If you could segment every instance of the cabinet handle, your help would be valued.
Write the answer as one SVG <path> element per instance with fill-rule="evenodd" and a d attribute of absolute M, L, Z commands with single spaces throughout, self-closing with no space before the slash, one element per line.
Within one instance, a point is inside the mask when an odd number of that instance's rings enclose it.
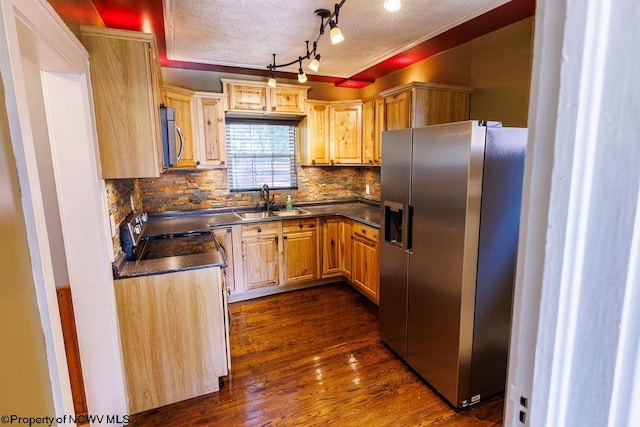
<path fill-rule="evenodd" d="M 288 239 L 288 236 L 283 236 L 284 241 L 285 240 Z M 277 242 L 277 238 L 276 236 L 276 240 Z"/>
<path fill-rule="evenodd" d="M 262 111 L 266 111 L 266 106 L 262 106 Z"/>
<path fill-rule="evenodd" d="M 262 230 L 259 226 L 257 229 L 258 234 L 259 233 L 263 231 Z"/>
<path fill-rule="evenodd" d="M 275 236 L 275 241 L 277 245 L 279 241 L 279 240 L 278 236 Z"/>

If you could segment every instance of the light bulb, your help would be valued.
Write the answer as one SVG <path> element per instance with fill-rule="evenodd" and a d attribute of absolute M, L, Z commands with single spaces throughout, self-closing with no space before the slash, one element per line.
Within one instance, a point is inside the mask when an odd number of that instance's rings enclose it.
<path fill-rule="evenodd" d="M 384 3 L 384 7 L 387 11 L 391 12 L 395 12 L 399 10 L 401 7 L 401 1 L 399 0 L 385 0 Z"/>
<path fill-rule="evenodd" d="M 331 26 L 330 35 L 331 43 L 334 45 L 339 43 L 343 41 L 344 37 L 341 31 L 335 22 L 331 21 L 330 22 L 330 28 Z"/>
<path fill-rule="evenodd" d="M 275 88 L 276 86 L 276 80 L 273 76 L 269 78 L 268 83 L 267 83 L 269 87 Z"/>
<path fill-rule="evenodd" d="M 320 55 L 318 55 L 308 64 L 308 68 L 313 71 L 316 72 L 319 70 L 320 62 L 319 63 Z"/>
<path fill-rule="evenodd" d="M 298 78 L 298 82 L 300 83 L 304 83 L 307 81 L 307 77 L 305 73 L 303 72 L 301 68 L 300 67 Z"/>

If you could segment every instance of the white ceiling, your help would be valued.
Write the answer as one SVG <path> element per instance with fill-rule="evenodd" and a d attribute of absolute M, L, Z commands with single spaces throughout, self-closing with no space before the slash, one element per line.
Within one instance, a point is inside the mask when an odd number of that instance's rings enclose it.
<path fill-rule="evenodd" d="M 333 11 L 336 0 L 164 0 L 167 56 L 173 60 L 262 69 L 272 62 L 272 53 L 276 54 L 276 62 L 280 64 L 292 61 L 305 54 L 305 40 L 315 41 L 319 31 L 320 20 L 313 11 L 323 8 Z M 322 56 L 320 69 L 316 74 L 337 77 L 350 77 L 390 57 L 488 11 L 509 2 L 511 0 L 402 0 L 402 8 L 393 14 L 383 9 L 383 0 L 347 0 L 340 10 L 338 24 L 346 39 L 341 44 L 331 46 L 328 29 L 319 41 L 318 52 Z M 296 72 L 299 66 L 295 65 L 278 70 Z M 303 68 L 309 74 L 314 74 L 307 69 L 305 60 Z"/>

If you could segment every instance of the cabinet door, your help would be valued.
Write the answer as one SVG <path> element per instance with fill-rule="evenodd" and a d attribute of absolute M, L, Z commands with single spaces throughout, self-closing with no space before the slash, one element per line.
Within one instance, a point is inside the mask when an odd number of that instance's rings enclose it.
<path fill-rule="evenodd" d="M 173 273 L 125 279 L 114 281 L 130 413 L 136 413 L 219 390 L 219 376 L 227 375 L 227 346 L 224 325 L 224 302 L 221 288 L 219 268 L 204 268 Z"/>
<path fill-rule="evenodd" d="M 244 277 L 246 289 L 252 289 L 279 284 L 279 256 L 278 243 L 277 224 L 273 224 L 265 225 L 243 226 L 243 233 L 242 244 Z M 275 232 L 271 227 L 276 225 Z"/>
<path fill-rule="evenodd" d="M 385 98 L 385 112 L 386 130 L 393 130 L 409 128 L 411 127 L 411 93 L 410 89 L 405 91 Z"/>
<path fill-rule="evenodd" d="M 226 84 L 228 99 L 228 104 L 229 110 L 236 111 L 254 111 L 267 112 L 267 86 L 230 83 L 231 84 Z"/>
<path fill-rule="evenodd" d="M 302 114 L 305 112 L 307 87 L 284 87 L 281 85 L 270 89 L 271 97 L 271 112 L 288 113 Z"/>
<path fill-rule="evenodd" d="M 307 116 L 305 120 L 305 129 L 306 137 L 303 141 L 303 163 L 309 165 L 329 165 L 331 160 L 330 156 L 329 121 L 329 103 L 313 101 L 314 102 L 307 102 Z"/>
<path fill-rule="evenodd" d="M 343 217 L 340 222 L 340 251 L 341 271 L 345 276 L 350 277 L 352 273 L 352 263 L 353 241 L 353 224 L 352 220 Z"/>
<path fill-rule="evenodd" d="M 330 277 L 342 274 L 341 267 L 342 267 L 340 250 L 341 246 L 341 218 L 337 217 L 327 218 L 322 219 L 322 273 L 322 277 Z"/>
<path fill-rule="evenodd" d="M 316 233 L 315 229 L 303 229 L 303 231 L 289 232 L 285 233 L 283 237 L 285 282 L 287 284 L 311 280 L 316 279 L 317 262 L 316 243 Z"/>
<path fill-rule="evenodd" d="M 227 267 L 226 268 L 226 283 L 227 289 L 231 292 L 235 291 L 234 271 L 233 252 L 232 227 L 227 227 L 215 229 L 213 231 L 225 254 Z"/>
<path fill-rule="evenodd" d="M 226 140 L 225 117 L 225 96 L 221 94 L 212 94 L 208 95 L 196 95 L 197 120 L 198 136 L 198 161 L 200 166 L 224 166 L 226 163 Z"/>
<path fill-rule="evenodd" d="M 102 177 L 106 179 L 123 178 L 158 177 L 162 168 L 162 154 L 159 113 L 158 72 L 153 68 L 157 65 L 154 39 L 152 35 L 137 32 L 81 26 L 82 41 L 89 54 L 91 63 L 91 77 L 101 164 Z"/>
<path fill-rule="evenodd" d="M 178 160 L 176 167 L 181 168 L 194 168 L 197 163 L 197 148 L 193 123 L 195 115 L 195 111 L 193 99 L 193 92 L 185 89 L 171 86 L 163 86 L 164 104 L 175 109 L 175 121 L 176 125 L 180 130 L 182 137 L 182 142 L 178 136 L 176 138 L 176 153 L 182 153 Z"/>
<path fill-rule="evenodd" d="M 414 127 L 420 127 L 437 124 L 468 120 L 470 113 L 470 93 L 451 90 L 431 89 L 421 89 L 415 90 L 415 102 Z"/>
<path fill-rule="evenodd" d="M 363 140 L 362 147 L 363 165 L 377 166 L 381 164 L 381 145 L 382 133 L 385 129 L 385 119 L 384 110 L 385 104 L 383 98 L 376 98 L 363 103 Z"/>
<path fill-rule="evenodd" d="M 360 102 L 357 103 L 331 104 L 330 115 L 331 163 L 346 165 L 358 165 L 362 163 L 362 105 Z"/>
<path fill-rule="evenodd" d="M 353 243 L 353 260 L 352 281 L 362 292 L 375 302 L 378 303 L 379 283 L 379 267 L 378 244 L 355 233 Z"/>

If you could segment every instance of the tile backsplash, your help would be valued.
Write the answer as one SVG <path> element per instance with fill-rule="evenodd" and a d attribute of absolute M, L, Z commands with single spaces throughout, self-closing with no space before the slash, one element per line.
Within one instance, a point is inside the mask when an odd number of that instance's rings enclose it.
<path fill-rule="evenodd" d="M 154 212 L 181 210 L 205 209 L 234 206 L 252 206 L 260 203 L 258 192 L 248 192 L 228 193 L 227 169 L 215 169 L 211 170 L 175 170 L 164 173 L 158 178 L 146 178 L 137 180 L 141 203 L 145 211 Z M 325 200 L 360 197 L 379 201 L 380 193 L 380 168 L 348 167 L 298 167 L 298 188 L 294 190 L 273 190 L 277 204 L 284 204 L 287 195 L 291 195 L 294 202 Z M 370 194 L 366 194 L 366 184 L 369 185 Z"/>
<path fill-rule="evenodd" d="M 113 238 L 114 253 L 118 253 L 121 247 L 118 227 L 132 210 L 131 205 L 131 197 L 133 197 L 134 205 L 136 210 L 142 210 L 142 204 L 141 195 L 138 186 L 138 180 L 134 179 L 107 179 L 105 183 L 107 194 L 109 213 L 113 218 L 116 225 L 115 235 Z"/>

